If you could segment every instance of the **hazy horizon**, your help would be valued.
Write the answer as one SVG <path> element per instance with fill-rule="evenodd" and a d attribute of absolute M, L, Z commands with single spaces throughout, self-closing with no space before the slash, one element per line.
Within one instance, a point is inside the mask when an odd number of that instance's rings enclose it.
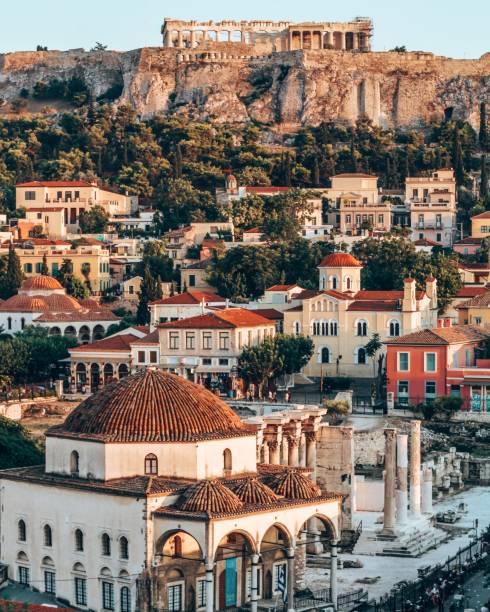
<path fill-rule="evenodd" d="M 478 58 L 489 50 L 487 24 L 490 18 L 490 2 L 483 0 L 470 0 L 463 5 L 455 0 L 437 0 L 430 2 L 418 0 L 403 4 L 382 0 L 350 0 L 341 4 L 327 1 L 307 0 L 300 3 L 289 0 L 262 2 L 251 0 L 244 6 L 231 5 L 223 0 L 210 0 L 205 4 L 196 0 L 188 0 L 177 7 L 158 0 L 141 0 L 137 3 L 124 0 L 86 0 L 80 5 L 64 0 L 23 0 L 25 2 L 9 3 L 2 8 L 0 23 L 0 53 L 35 50 L 37 45 L 62 50 L 84 47 L 87 51 L 98 41 L 112 49 L 121 51 L 148 46 L 162 46 L 160 28 L 165 16 L 183 19 L 210 20 L 219 21 L 223 19 L 260 19 L 300 21 L 347 21 L 358 15 L 371 17 L 374 23 L 373 50 L 382 51 L 404 45 L 410 50 L 421 50 L 457 58 Z"/>

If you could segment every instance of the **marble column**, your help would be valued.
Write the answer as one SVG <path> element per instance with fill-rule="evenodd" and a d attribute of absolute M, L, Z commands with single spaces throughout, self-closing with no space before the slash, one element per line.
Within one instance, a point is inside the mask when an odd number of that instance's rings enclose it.
<path fill-rule="evenodd" d="M 338 593 L 337 576 L 338 552 L 337 546 L 338 542 L 334 538 L 331 542 L 330 562 L 330 582 L 331 600 L 333 605 L 336 610 L 337 608 Z"/>
<path fill-rule="evenodd" d="M 353 32 L 352 34 L 353 46 L 353 50 L 358 50 L 359 48 L 359 35 L 357 32 Z"/>
<path fill-rule="evenodd" d="M 194 49 L 196 45 L 195 32 L 194 30 L 191 30 L 190 35 L 190 45 L 192 49 Z"/>
<path fill-rule="evenodd" d="M 269 453 L 269 463 L 279 465 L 280 463 L 279 442 L 276 440 L 270 440 L 272 441 L 268 441 Z"/>
<path fill-rule="evenodd" d="M 422 498 L 422 502 L 421 507 L 422 513 L 426 514 L 430 514 L 433 512 L 432 497 L 432 468 L 424 468 L 423 473 Z"/>
<path fill-rule="evenodd" d="M 251 587 L 250 608 L 251 612 L 257 612 L 258 608 L 258 571 L 259 555 L 253 554 L 251 560 L 252 564 L 251 569 Z"/>
<path fill-rule="evenodd" d="M 264 464 L 268 464 L 269 462 L 269 445 L 266 443 L 264 443 L 263 446 L 263 462 Z"/>
<path fill-rule="evenodd" d="M 410 510 L 413 515 L 419 515 L 421 510 L 421 496 L 420 481 L 421 459 L 421 423 L 418 419 L 410 422 Z"/>
<path fill-rule="evenodd" d="M 306 446 L 306 467 L 307 467 L 313 470 L 311 474 L 311 478 L 315 483 L 317 476 L 316 472 L 317 470 L 317 435 L 315 431 L 305 432 Z"/>
<path fill-rule="evenodd" d="M 206 597 L 206 612 L 213 612 L 214 608 L 214 567 L 213 563 L 208 562 L 205 566 Z"/>
<path fill-rule="evenodd" d="M 182 31 L 179 30 L 178 33 L 178 47 L 181 48 L 183 47 L 183 38 Z"/>
<path fill-rule="evenodd" d="M 396 494 L 396 513 L 397 511 L 396 521 L 397 525 L 404 526 L 407 522 L 408 490 L 408 435 L 402 434 L 397 436 L 397 476 L 398 486 Z"/>
<path fill-rule="evenodd" d="M 340 39 L 341 43 L 340 48 L 343 50 L 347 49 L 346 48 L 346 33 L 344 32 L 340 32 Z"/>
<path fill-rule="evenodd" d="M 295 612 L 294 603 L 294 591 L 295 569 L 295 549 L 295 547 L 288 548 L 287 555 L 287 612 Z"/>
<path fill-rule="evenodd" d="M 395 498 L 396 472 L 396 429 L 387 428 L 384 430 L 385 440 L 385 457 L 384 498 L 384 510 L 383 531 L 389 533 L 394 532 L 396 511 Z"/>
<path fill-rule="evenodd" d="M 299 463 L 299 442 L 298 438 L 289 435 L 288 440 L 288 465 L 292 467 L 298 467 Z"/>
<path fill-rule="evenodd" d="M 280 463 L 283 465 L 288 465 L 289 445 L 287 436 L 283 435 L 281 445 L 281 454 Z"/>

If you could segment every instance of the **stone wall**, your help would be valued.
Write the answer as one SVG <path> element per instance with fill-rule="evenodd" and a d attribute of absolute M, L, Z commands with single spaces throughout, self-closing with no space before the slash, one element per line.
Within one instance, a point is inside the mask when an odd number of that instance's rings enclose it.
<path fill-rule="evenodd" d="M 384 461 L 384 448 L 385 442 L 383 428 L 381 427 L 371 430 L 356 430 L 354 434 L 355 447 L 354 452 L 354 460 L 356 465 L 378 466 L 382 466 Z"/>
<path fill-rule="evenodd" d="M 32 89 L 37 81 L 54 78 L 67 79 L 73 76 L 83 77 L 98 96 L 116 83 L 125 86 L 120 101 L 131 103 L 144 118 L 159 112 L 171 112 L 217 123 L 239 123 L 258 122 L 277 132 L 294 130 L 305 124 L 317 125 L 323 121 L 338 120 L 353 122 L 364 112 L 380 125 L 395 127 L 419 126 L 445 114 L 469 121 L 478 128 L 480 101 L 490 101 L 490 53 L 474 60 L 457 60 L 426 53 L 403 53 L 381 52 L 357 53 L 329 50 L 280 52 L 259 56 L 249 53 L 243 44 L 215 43 L 206 45 L 206 56 L 192 52 L 184 56 L 180 49 L 146 48 L 122 53 L 73 51 L 27 52 L 0 55 L 0 98 L 9 101 L 16 99 L 22 88 Z"/>

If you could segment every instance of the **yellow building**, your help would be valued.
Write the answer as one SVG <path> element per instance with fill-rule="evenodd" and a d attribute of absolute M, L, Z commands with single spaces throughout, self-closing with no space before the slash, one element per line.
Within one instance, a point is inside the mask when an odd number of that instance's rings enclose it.
<path fill-rule="evenodd" d="M 469 300 L 459 304 L 455 307 L 458 312 L 460 325 L 472 324 L 473 325 L 481 325 L 486 327 L 490 327 L 490 291 L 486 291 L 486 292 L 476 296 Z"/>
<path fill-rule="evenodd" d="M 482 213 L 471 217 L 471 238 L 486 238 L 490 237 L 490 211 L 486 211 Z"/>
<path fill-rule="evenodd" d="M 63 238 L 69 233 L 79 233 L 79 214 L 97 205 L 103 207 L 109 217 L 126 216 L 138 208 L 138 197 L 117 193 L 98 186 L 96 182 L 80 181 L 30 181 L 30 182 L 16 184 L 16 209 L 26 209 L 26 218 L 29 223 L 33 222 L 37 225 L 41 225 L 45 233 L 51 238 Z"/>
<path fill-rule="evenodd" d="M 74 275 L 82 281 L 89 280 L 93 292 L 98 293 L 111 286 L 111 279 L 109 269 L 109 251 L 102 245 L 79 246 L 74 249 L 69 247 L 65 242 L 59 245 L 34 245 L 34 248 L 16 248 L 16 253 L 20 260 L 22 271 L 26 277 L 40 275 L 44 254 L 46 258 L 49 274 L 56 276 L 65 259 L 69 259 L 72 263 Z M 3 248 L 0 253 L 7 253 L 7 249 Z"/>

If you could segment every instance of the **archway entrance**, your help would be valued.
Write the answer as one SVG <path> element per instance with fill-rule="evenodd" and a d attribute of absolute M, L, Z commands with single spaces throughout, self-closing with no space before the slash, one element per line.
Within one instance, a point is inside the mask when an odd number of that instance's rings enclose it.
<path fill-rule="evenodd" d="M 224 610 L 228 608 L 234 608 L 243 605 L 250 597 L 250 581 L 251 561 L 251 556 L 255 550 L 250 537 L 240 532 L 230 532 L 220 542 L 215 554 L 215 570 L 218 605 L 217 610 Z"/>
<path fill-rule="evenodd" d="M 285 528 L 280 525 L 273 525 L 266 532 L 262 540 L 260 550 L 260 555 L 262 562 L 263 586 L 263 598 L 270 599 L 277 597 L 283 597 L 287 590 L 287 550 L 290 546 L 291 540 L 290 536 Z"/>

